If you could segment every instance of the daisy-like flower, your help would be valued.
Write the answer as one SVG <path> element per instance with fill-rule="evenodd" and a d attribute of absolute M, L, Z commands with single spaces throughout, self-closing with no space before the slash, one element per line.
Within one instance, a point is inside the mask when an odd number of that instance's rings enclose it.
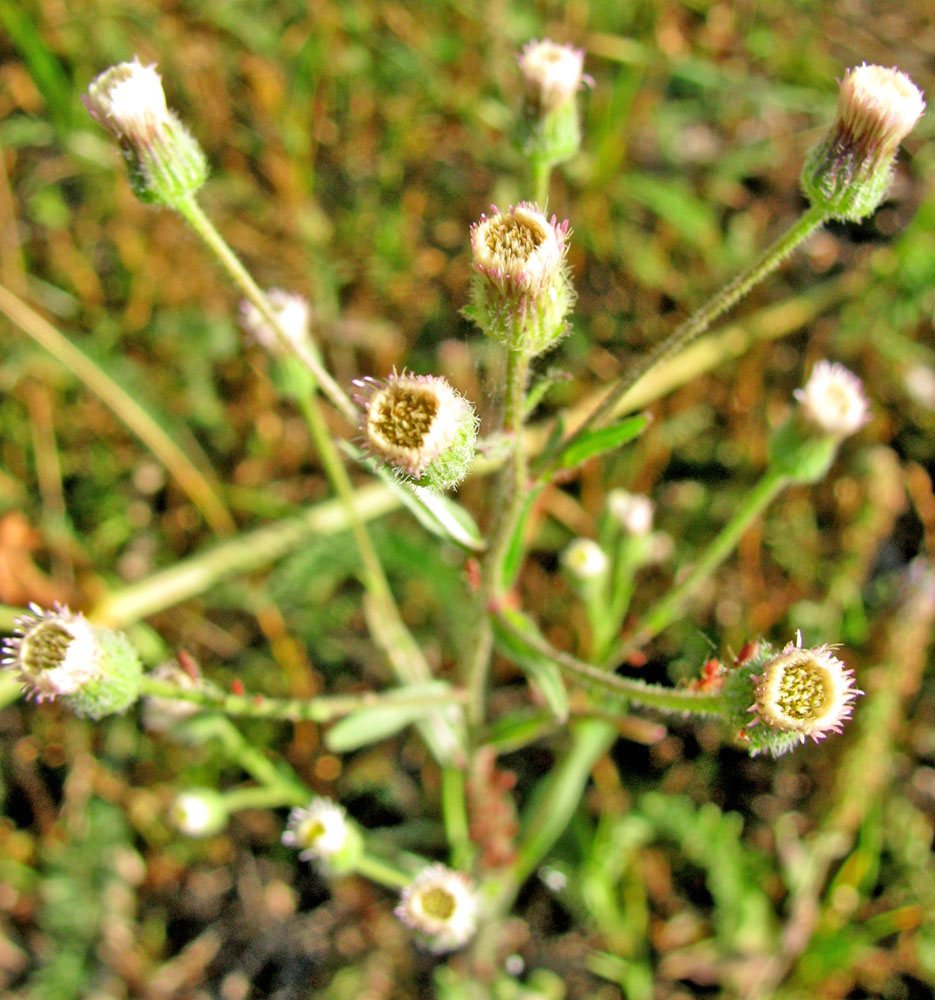
<path fill-rule="evenodd" d="M 439 954 L 455 950 L 465 945 L 476 932 L 479 907 L 477 894 L 468 876 L 437 863 L 422 870 L 411 883 L 402 890 L 400 902 L 395 910 L 396 916 L 417 933 L 421 943 L 432 952 Z"/>
<path fill-rule="evenodd" d="M 555 216 L 548 220 L 535 205 L 524 202 L 502 213 L 493 206 L 492 215 L 483 215 L 471 228 L 470 236 L 476 279 L 472 288 L 471 316 L 484 332 L 512 349 L 538 354 L 552 346 L 565 330 L 565 318 L 575 300 L 565 261 L 569 231 L 568 221 L 558 223 Z"/>
<path fill-rule="evenodd" d="M 818 742 L 831 732 L 841 732 L 844 724 L 851 716 L 854 701 L 862 692 L 855 685 L 853 671 L 834 655 L 832 647 L 827 644 L 812 648 L 802 648 L 801 632 L 794 642 L 788 643 L 780 654 L 764 664 L 756 681 L 754 704 L 748 710 L 756 715 L 753 725 L 762 724 L 772 729 L 796 735 L 801 743 L 808 737 Z"/>
<path fill-rule="evenodd" d="M 907 75 L 894 68 L 863 64 L 847 71 L 841 83 L 836 118 L 830 130 L 808 156 L 802 176 L 803 189 L 813 203 L 825 206 L 832 217 L 858 221 L 871 213 L 885 196 L 899 145 L 913 128 L 925 109 L 923 95 Z"/>
<path fill-rule="evenodd" d="M 394 372 L 383 383 L 369 378 L 355 381 L 357 392 L 354 399 L 362 409 L 361 429 L 368 449 L 372 454 L 418 484 L 443 490 L 451 488 L 463 479 L 474 456 L 478 422 L 473 406 L 441 377 Z"/>
<path fill-rule="evenodd" d="M 317 860 L 327 862 L 336 858 L 345 847 L 353 829 L 343 808 L 332 800 L 322 797 L 316 797 L 305 807 L 295 807 L 290 813 L 287 824 L 287 828 L 282 837 L 283 844 L 300 849 L 299 857 L 303 860 Z"/>
<path fill-rule="evenodd" d="M 267 296 L 279 322 L 289 341 L 297 345 L 308 346 L 310 323 L 310 306 L 306 299 L 299 295 L 277 288 L 268 290 Z M 280 338 L 254 304 L 244 299 L 240 305 L 239 314 L 240 322 L 245 331 L 261 346 L 275 356 L 284 356 L 286 349 Z"/>
<path fill-rule="evenodd" d="M 41 702 L 61 697 L 77 714 L 97 719 L 109 714 L 123 711 L 138 699 L 142 669 L 138 655 L 122 633 L 93 626 L 79 613 L 73 613 L 66 605 L 54 604 L 50 611 L 30 603 L 30 612 L 15 619 L 14 634 L 3 641 L 0 666 L 17 673 L 24 686 L 25 695 Z"/>
<path fill-rule="evenodd" d="M 651 532 L 653 523 L 654 505 L 650 498 L 641 494 L 631 494 L 621 489 L 615 489 L 608 494 L 607 505 L 609 513 L 628 535 L 645 536 Z"/>
<path fill-rule="evenodd" d="M 17 673 L 25 687 L 27 696 L 41 701 L 74 694 L 91 681 L 100 678 L 104 672 L 104 650 L 96 631 L 81 613 L 73 613 L 67 606 L 55 604 L 51 610 L 44 610 L 35 604 L 30 604 L 30 612 L 15 619 L 14 635 L 5 639 L 2 646 L 2 666 Z"/>
<path fill-rule="evenodd" d="M 568 545 L 562 556 L 562 562 L 567 572 L 577 580 L 584 582 L 599 578 L 606 572 L 609 562 L 607 555 L 597 542 L 587 538 L 577 538 Z"/>
<path fill-rule="evenodd" d="M 161 79 L 154 65 L 143 65 L 136 56 L 132 62 L 118 64 L 98 75 L 89 86 L 83 102 L 96 122 L 110 131 L 119 142 L 128 162 L 130 181 L 134 191 L 141 200 L 160 203 L 172 207 L 198 190 L 207 177 L 207 162 L 202 149 L 167 105 Z"/>
<path fill-rule="evenodd" d="M 817 363 L 804 387 L 795 391 L 795 396 L 807 421 L 823 434 L 836 438 L 842 438 L 856 432 L 870 419 L 869 406 L 863 391 L 861 380 L 841 364 L 823 360 Z"/>
<path fill-rule="evenodd" d="M 585 81 L 583 73 L 584 52 L 569 45 L 560 44 L 547 39 L 529 41 L 518 57 L 519 67 L 530 99 L 540 110 L 549 111 L 572 99 Z"/>
<path fill-rule="evenodd" d="M 212 788 L 195 788 L 179 793 L 174 800 L 169 810 L 169 820 L 178 831 L 190 837 L 207 837 L 220 832 L 227 826 L 229 814 L 222 795 Z"/>

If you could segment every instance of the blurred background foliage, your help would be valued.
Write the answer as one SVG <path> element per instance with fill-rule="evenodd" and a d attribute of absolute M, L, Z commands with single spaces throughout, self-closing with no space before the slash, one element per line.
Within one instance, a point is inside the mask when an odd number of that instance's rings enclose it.
<path fill-rule="evenodd" d="M 935 35 L 929 2 L 574 0 L 568 3 L 368 0 L 157 2 L 0 0 L 0 283 L 48 317 L 104 378 L 104 395 L 4 318 L 0 398 L 0 603 L 68 601 L 79 607 L 203 549 L 216 537 L 290 515 L 327 495 L 299 414 L 276 399 L 262 354 L 238 333 L 235 297 L 178 219 L 135 202 L 113 148 L 78 101 L 94 74 L 135 54 L 159 65 L 169 99 L 205 147 L 213 170 L 202 201 L 261 284 L 297 290 L 314 302 L 316 335 L 341 383 L 404 365 L 443 373 L 484 409 L 489 356 L 461 315 L 469 277 L 466 228 L 491 202 L 514 203 L 526 194 L 510 135 L 521 98 L 514 51 L 543 34 L 584 46 L 594 85 L 584 96 L 585 150 L 553 184 L 549 208 L 573 223 L 571 261 L 579 294 L 572 335 L 543 364 L 561 375 L 540 416 L 591 394 L 748 260 L 803 207 L 796 181 L 803 154 L 833 116 L 837 77 L 859 61 L 897 65 L 935 96 Z M 413 950 L 384 891 L 353 878 L 331 887 L 279 845 L 283 816 L 245 811 L 222 836 L 186 842 L 166 827 L 165 808 L 178 787 L 236 784 L 244 775 L 214 747 L 183 747 L 142 731 L 134 714 L 96 726 L 12 700 L 0 714 L 0 992 L 12 998 L 480 998 L 930 997 L 935 986 L 935 698 L 929 662 L 935 595 L 924 567 L 935 545 L 935 118 L 929 113 L 906 143 L 890 199 L 866 224 L 830 226 L 731 315 L 707 342 L 701 378 L 682 371 L 637 445 L 542 498 L 522 594 L 555 644 L 576 649 L 585 619 L 556 573 L 556 554 L 574 535 L 593 534 L 609 487 L 650 493 L 678 555 L 641 580 L 639 602 L 649 601 L 729 516 L 764 465 L 768 437 L 814 360 L 832 356 L 864 377 L 875 419 L 843 452 L 826 483 L 785 493 L 685 618 L 652 645 L 645 675 L 678 680 L 755 636 L 842 642 L 867 694 L 846 737 L 775 762 L 747 759 L 706 726 L 640 730 L 599 764 L 577 817 L 548 866 L 527 884 L 502 944 L 510 972 L 474 980 Z M 386 680 L 362 622 L 350 548 L 341 535 L 309 537 L 281 558 L 157 614 L 131 633 L 152 663 L 184 647 L 219 681 L 294 696 L 380 685 Z M 242 725 L 251 744 L 283 754 L 315 790 L 337 797 L 390 844 L 442 852 L 437 776 L 413 735 L 338 759 L 324 748 L 317 726 Z M 463 647 L 464 561 L 399 512 L 378 523 L 378 544 L 408 621 L 443 674 Z M 561 735 L 505 758 L 522 803 L 562 742 Z M 494 712 L 526 697 L 518 674 L 500 663 Z M 178 483 L 185 459 L 215 499 L 211 516 Z M 141 407 L 136 426 L 113 413 L 113 384 Z M 461 489 L 466 505 L 480 510 L 488 481 L 474 478 Z M 150 448 L 161 433 L 178 449 L 164 462 Z"/>

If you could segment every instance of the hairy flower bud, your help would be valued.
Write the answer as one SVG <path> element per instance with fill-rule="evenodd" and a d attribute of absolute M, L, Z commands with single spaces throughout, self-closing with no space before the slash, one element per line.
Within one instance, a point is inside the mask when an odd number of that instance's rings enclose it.
<path fill-rule="evenodd" d="M 267 297 L 285 334 L 290 342 L 309 347 L 310 309 L 308 301 L 300 295 L 276 288 L 268 290 Z M 281 357 L 287 353 L 286 346 L 255 305 L 247 300 L 242 300 L 239 310 L 240 322 L 246 333 L 274 356 Z"/>
<path fill-rule="evenodd" d="M 652 530 L 654 511 L 654 504 L 650 498 L 642 494 L 633 494 L 621 489 L 614 489 L 607 495 L 607 509 L 613 518 L 628 535 L 639 536 L 648 535 Z"/>
<path fill-rule="evenodd" d="M 920 118 L 925 108 L 924 97 L 908 76 L 895 69 L 864 64 L 848 70 L 841 84 L 836 118 L 830 130 L 808 155 L 802 174 L 802 190 L 813 204 L 825 207 L 831 217 L 858 222 L 872 213 L 886 195 L 898 147 Z"/>
<path fill-rule="evenodd" d="M 463 479 L 474 456 L 478 424 L 473 406 L 442 378 L 395 372 L 382 382 L 367 378 L 354 382 L 358 390 L 354 400 L 362 407 L 361 429 L 369 452 L 418 484 L 445 491 L 453 487 Z"/>
<path fill-rule="evenodd" d="M 836 438 L 842 438 L 855 433 L 870 420 L 869 406 L 860 379 L 843 365 L 822 360 L 815 365 L 804 387 L 794 392 L 806 420 L 821 433 Z"/>
<path fill-rule="evenodd" d="M 308 806 L 292 809 L 282 840 L 284 845 L 299 848 L 299 859 L 318 862 L 333 875 L 352 871 L 363 852 L 363 842 L 360 832 L 348 819 L 345 810 L 332 800 L 322 797 L 316 797 L 311 800 Z"/>
<path fill-rule="evenodd" d="M 512 350 L 537 355 L 551 348 L 565 331 L 565 319 L 573 304 L 575 296 L 567 272 L 566 255 L 569 230 L 567 221 L 559 224 L 554 216 L 549 220 L 534 205 L 524 202 L 501 213 L 494 207 L 492 216 L 485 215 L 471 227 L 471 242 L 475 276 L 468 314 L 486 334 Z"/>
<path fill-rule="evenodd" d="M 208 837 L 220 832 L 226 828 L 229 820 L 229 813 L 222 793 L 210 788 L 193 788 L 180 793 L 175 798 L 169 810 L 169 820 L 178 831 L 190 837 Z"/>
<path fill-rule="evenodd" d="M 1 666 L 17 672 L 24 685 L 26 695 L 39 701 L 61 697 L 77 714 L 95 719 L 125 710 L 139 698 L 142 668 L 138 655 L 123 634 L 91 625 L 82 615 L 56 603 L 50 611 L 31 604 L 29 613 L 16 618 L 14 634 L 3 641 Z"/>
<path fill-rule="evenodd" d="M 172 111 L 167 107 L 160 77 L 154 65 L 144 66 L 135 57 L 133 62 L 117 64 L 93 79 L 83 101 L 91 116 L 117 138 L 127 161 L 131 185 L 137 197 L 146 202 L 157 202 L 171 208 L 195 193 L 207 178 L 207 161 L 199 145 Z"/>
<path fill-rule="evenodd" d="M 575 98 L 584 83 L 591 80 L 583 74 L 584 54 L 581 50 L 545 39 L 530 41 L 518 56 L 518 63 L 525 87 L 526 102 L 521 139 L 525 154 L 547 165 L 553 165 L 569 159 L 579 151 L 581 139 L 579 117 Z"/>
<path fill-rule="evenodd" d="M 606 574 L 609 564 L 609 558 L 597 542 L 587 538 L 577 538 L 569 544 L 562 554 L 562 564 L 566 571 L 575 581 L 582 582 L 590 581 L 601 578 Z"/>
<path fill-rule="evenodd" d="M 441 864 L 434 864 L 422 870 L 411 883 L 402 890 L 401 901 L 394 912 L 403 922 L 417 933 L 422 944 L 434 953 L 443 953 L 455 950 L 467 943 L 476 931 L 479 906 L 477 895 L 468 877 Z"/>

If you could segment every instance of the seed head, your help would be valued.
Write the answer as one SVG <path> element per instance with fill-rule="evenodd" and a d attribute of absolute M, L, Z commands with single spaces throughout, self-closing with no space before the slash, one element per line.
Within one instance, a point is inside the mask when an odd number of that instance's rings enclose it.
<path fill-rule="evenodd" d="M 849 70 L 841 83 L 836 117 L 829 131 L 808 155 L 802 174 L 802 188 L 812 204 L 824 206 L 831 217 L 858 222 L 872 213 L 886 195 L 899 145 L 913 128 L 925 109 L 923 95 L 906 74 L 894 69 L 863 64 Z"/>
<path fill-rule="evenodd" d="M 467 943 L 476 931 L 479 906 L 477 895 L 468 877 L 441 864 L 435 864 L 426 868 L 402 891 L 400 903 L 395 910 L 396 916 L 417 933 L 422 944 L 434 953 L 443 953 L 455 950 Z"/>
<path fill-rule="evenodd" d="M 584 52 L 571 46 L 559 44 L 547 39 L 532 40 L 524 47 L 517 59 L 530 101 L 540 110 L 549 111 L 573 99 L 585 79 L 583 75 Z"/>
<path fill-rule="evenodd" d="M 393 372 L 383 383 L 367 378 L 354 382 L 358 390 L 355 399 L 362 409 L 361 429 L 370 452 L 416 483 L 442 490 L 451 488 L 462 480 L 474 456 L 478 422 L 472 405 L 458 393 L 442 377 Z"/>
<path fill-rule="evenodd" d="M 795 391 L 795 396 L 808 423 L 825 435 L 840 439 L 855 433 L 870 419 L 869 406 L 859 378 L 841 364 L 822 360 L 815 365 L 804 387 Z"/>
<path fill-rule="evenodd" d="M 832 647 L 826 644 L 815 648 L 802 648 L 800 632 L 795 642 L 788 643 L 779 655 L 765 663 L 756 681 L 755 700 L 749 711 L 755 713 L 754 725 L 761 724 L 775 730 L 796 735 L 801 743 L 809 736 L 817 743 L 831 732 L 841 732 L 843 724 L 850 718 L 855 698 L 863 693 L 855 686 L 853 672 L 833 654 Z"/>

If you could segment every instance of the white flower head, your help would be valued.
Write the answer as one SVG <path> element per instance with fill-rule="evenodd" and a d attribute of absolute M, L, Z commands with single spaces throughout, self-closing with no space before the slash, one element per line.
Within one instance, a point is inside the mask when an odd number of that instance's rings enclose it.
<path fill-rule="evenodd" d="M 614 489 L 607 496 L 607 506 L 611 515 L 620 525 L 627 534 L 638 536 L 644 536 L 650 533 L 653 525 L 654 505 L 650 498 L 642 494 L 631 494 L 621 489 Z"/>
<path fill-rule="evenodd" d="M 422 870 L 411 883 L 402 890 L 400 902 L 395 910 L 396 916 L 417 933 L 422 944 L 434 953 L 443 953 L 455 950 L 466 944 L 476 932 L 479 907 L 477 894 L 468 876 L 437 863 Z"/>
<path fill-rule="evenodd" d="M 824 360 L 817 363 L 804 387 L 794 391 L 806 420 L 824 434 L 834 437 L 842 438 L 856 432 L 870 419 L 869 406 L 859 378 L 841 364 Z"/>
<path fill-rule="evenodd" d="M 572 99 L 586 79 L 583 75 L 584 52 L 569 45 L 560 44 L 547 39 L 529 41 L 518 57 L 518 62 L 529 96 L 541 110 L 548 111 Z"/>
<path fill-rule="evenodd" d="M 382 382 L 368 378 L 355 381 L 356 390 L 355 400 L 362 409 L 361 429 L 368 449 L 373 455 L 420 484 L 446 490 L 461 482 L 474 456 L 477 428 L 477 419 L 473 406 L 441 377 L 404 373 L 394 372 Z"/>
<path fill-rule="evenodd" d="M 39 701 L 75 694 L 90 682 L 102 676 L 105 653 L 98 634 L 81 613 L 72 613 L 66 605 L 55 604 L 51 610 L 44 610 L 35 604 L 29 604 L 30 612 L 15 619 L 14 635 L 3 640 L 1 667 L 17 672 L 25 687 L 27 695 Z"/>
<path fill-rule="evenodd" d="M 780 654 L 765 664 L 756 680 L 755 701 L 749 710 L 755 714 L 754 724 L 761 723 L 775 730 L 797 734 L 802 743 L 808 736 L 817 743 L 831 732 L 841 732 L 843 725 L 851 716 L 854 701 L 862 692 L 855 685 L 853 672 L 835 655 L 828 644 L 813 648 L 802 648 L 801 633 L 797 633 L 796 641 L 788 643 Z"/>
<path fill-rule="evenodd" d="M 596 579 L 606 573 L 609 563 L 608 557 L 598 543 L 588 538 L 577 538 L 568 545 L 562 556 L 562 562 L 567 572 L 576 579 L 583 582 Z"/>
<path fill-rule="evenodd" d="M 221 831 L 227 826 L 229 815 L 222 795 L 218 791 L 208 788 L 197 788 L 178 793 L 169 810 L 170 823 L 180 832 L 191 837 L 208 837 Z"/>
<path fill-rule="evenodd" d="M 135 144 L 152 141 L 172 119 L 168 110 L 160 76 L 154 64 L 145 66 L 135 56 L 133 62 L 115 65 L 97 76 L 89 86 L 88 93 L 83 99 L 88 111 L 97 122 L 120 138 Z"/>
<path fill-rule="evenodd" d="M 847 71 L 841 83 L 839 98 L 837 126 L 842 142 L 850 144 L 860 154 L 885 160 L 893 156 L 901 142 L 912 129 L 925 110 L 923 95 L 908 76 L 895 68 L 863 64 Z"/>
<path fill-rule="evenodd" d="M 484 215 L 472 225 L 470 234 L 473 259 L 476 270 L 504 292 L 536 296 L 551 284 L 562 271 L 568 232 L 568 221 L 558 224 L 555 216 L 548 220 L 535 204 L 523 202 L 502 213 L 494 205 L 490 216 Z"/>
<path fill-rule="evenodd" d="M 306 807 L 295 807 L 290 813 L 282 841 L 284 845 L 299 848 L 301 860 L 331 861 L 344 849 L 351 834 L 351 825 L 343 808 L 328 798 L 314 797 Z"/>
<path fill-rule="evenodd" d="M 309 338 L 310 320 L 310 307 L 308 301 L 300 295 L 275 288 L 268 291 L 267 296 L 282 329 L 289 341 L 297 346 L 306 345 Z M 245 300 L 240 303 L 240 322 L 245 331 L 260 345 L 274 355 L 281 356 L 286 353 L 286 349 L 280 338 L 253 303 Z"/>

